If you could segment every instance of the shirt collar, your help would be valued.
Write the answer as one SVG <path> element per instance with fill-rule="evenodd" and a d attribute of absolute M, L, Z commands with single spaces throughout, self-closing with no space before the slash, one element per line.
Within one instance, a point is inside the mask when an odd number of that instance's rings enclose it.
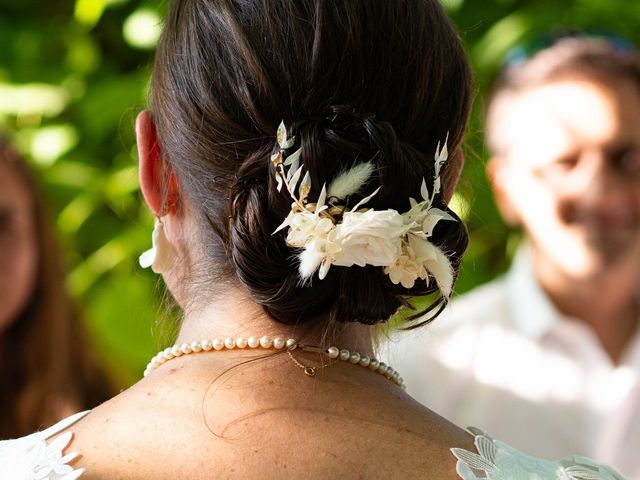
<path fill-rule="evenodd" d="M 515 327 L 525 335 L 535 339 L 539 339 L 551 330 L 554 326 L 560 322 L 562 315 L 554 306 L 544 292 L 537 281 L 533 269 L 533 255 L 530 247 L 524 246 L 517 251 L 510 269 L 506 276 L 507 298 L 508 307 L 511 312 Z"/>
<path fill-rule="evenodd" d="M 525 243 L 518 249 L 511 266 L 505 277 L 505 283 L 507 295 L 506 302 L 514 327 L 524 335 L 537 340 L 569 323 L 585 328 L 582 324 L 558 311 L 537 281 L 533 266 L 533 254 L 530 245 Z M 639 327 L 620 360 L 620 365 L 630 365 L 640 369 L 640 327 Z"/>

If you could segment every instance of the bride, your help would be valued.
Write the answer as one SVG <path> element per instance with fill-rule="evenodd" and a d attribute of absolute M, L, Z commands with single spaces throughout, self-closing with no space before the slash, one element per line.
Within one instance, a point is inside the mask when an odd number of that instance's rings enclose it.
<path fill-rule="evenodd" d="M 152 249 L 140 259 L 161 275 L 184 314 L 176 345 L 155 355 L 140 382 L 94 410 L 77 414 L 42 432 L 0 444 L 1 478 L 101 479 L 250 478 L 385 478 L 424 479 L 529 478 L 620 479 L 615 472 L 579 457 L 556 462 L 533 459 L 478 431 L 464 432 L 406 395 L 400 374 L 374 358 L 371 329 L 419 296 L 433 294 L 434 304 L 414 315 L 422 321 L 436 316 L 449 297 L 467 241 L 466 229 L 447 205 L 463 163 L 460 145 L 472 97 L 469 67 L 459 39 L 437 0 L 175 0 L 171 4 L 153 70 L 149 111 L 141 112 L 137 124 L 141 188 L 150 211 L 157 217 Z"/>

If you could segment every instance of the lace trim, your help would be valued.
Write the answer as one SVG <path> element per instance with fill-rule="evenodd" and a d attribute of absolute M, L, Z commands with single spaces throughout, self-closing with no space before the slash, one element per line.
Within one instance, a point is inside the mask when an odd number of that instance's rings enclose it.
<path fill-rule="evenodd" d="M 78 413 L 67 418 L 47 429 L 19 439 L 0 441 L 0 477 L 23 480 L 76 480 L 85 472 L 84 468 L 75 469 L 67 464 L 78 456 L 78 452 L 73 452 L 63 455 L 64 450 L 70 442 L 73 436 L 73 432 L 65 432 L 50 443 L 46 440 L 65 429 L 90 412 L 86 411 Z"/>
<path fill-rule="evenodd" d="M 523 453 L 501 441 L 493 439 L 476 428 L 468 428 L 469 432 L 474 435 L 477 454 L 458 448 L 451 448 L 452 453 L 457 459 L 456 471 L 463 480 L 611 480 L 625 480 L 621 475 L 609 467 L 598 464 L 585 457 L 575 456 L 557 461 L 550 461 L 534 457 Z"/>

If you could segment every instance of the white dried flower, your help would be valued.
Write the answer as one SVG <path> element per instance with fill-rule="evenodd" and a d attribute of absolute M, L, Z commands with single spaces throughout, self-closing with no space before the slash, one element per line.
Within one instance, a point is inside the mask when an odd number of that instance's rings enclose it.
<path fill-rule="evenodd" d="M 300 182 L 304 167 L 300 162 L 301 149 L 286 157 L 284 151 L 294 145 L 294 137 L 288 138 L 285 126 L 282 122 L 278 129 L 277 139 L 280 150 L 271 157 L 276 173 L 279 191 L 284 184 L 293 201 L 292 210 L 274 233 L 287 228 L 286 244 L 294 248 L 299 248 L 299 273 L 303 281 L 307 281 L 317 272 L 320 280 L 324 279 L 332 265 L 348 267 L 369 265 L 382 267 L 393 283 L 412 289 L 418 279 L 428 281 L 430 276 L 434 278 L 442 294 L 447 298 L 451 293 L 454 276 L 452 265 L 444 252 L 429 240 L 437 224 L 442 220 L 455 221 L 454 217 L 440 209 L 432 207 L 433 200 L 441 187 L 439 173 L 448 155 L 446 139 L 442 147 L 438 146 L 434 159 L 434 179 L 430 194 L 424 180 L 420 189 L 422 200 L 409 199 L 410 209 L 403 213 L 390 209 L 379 211 L 364 206 L 380 191 L 380 186 L 348 211 L 344 205 L 325 205 L 327 197 L 340 200 L 356 193 L 369 179 L 374 169 L 371 163 L 358 164 L 339 174 L 329 187 L 323 186 L 316 203 L 308 203 L 307 197 L 311 188 L 311 181 L 308 171 Z"/>
<path fill-rule="evenodd" d="M 374 165 L 370 162 L 364 162 L 366 163 L 356 164 L 351 168 L 339 174 L 330 184 L 328 190 L 328 196 L 338 199 L 344 199 L 359 192 L 362 187 L 368 180 L 371 176 L 374 170 Z"/>
<path fill-rule="evenodd" d="M 341 255 L 333 263 L 340 266 L 364 265 L 383 266 L 390 265 L 401 252 L 402 238 L 405 229 L 402 216 L 395 210 L 378 211 L 371 209 L 364 212 L 348 212 L 343 215 L 342 222 L 336 225 L 336 239 L 342 247 Z"/>

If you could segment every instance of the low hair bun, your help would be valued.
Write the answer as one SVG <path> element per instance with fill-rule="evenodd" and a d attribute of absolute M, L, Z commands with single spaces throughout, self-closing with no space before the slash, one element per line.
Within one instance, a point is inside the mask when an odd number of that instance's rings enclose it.
<path fill-rule="evenodd" d="M 273 149 L 263 148 L 245 160 L 238 171 L 230 194 L 229 250 L 236 275 L 252 296 L 276 320 L 289 324 L 304 322 L 320 316 L 327 316 L 334 321 L 373 324 L 385 321 L 403 305 L 409 306 L 408 298 L 417 295 L 426 295 L 439 291 L 434 281 L 419 281 L 410 289 L 394 284 L 381 267 L 369 266 L 333 267 L 321 281 L 316 274 L 310 281 L 304 282 L 298 273 L 299 250 L 286 245 L 284 231 L 273 234 L 291 210 L 291 199 L 284 188 L 279 192 L 270 157 L 279 147 Z M 418 198 L 422 178 L 433 177 L 433 160 L 428 161 L 424 154 L 399 140 L 393 128 L 389 123 L 376 119 L 373 115 L 359 114 L 348 106 L 332 107 L 326 115 L 291 122 L 288 132 L 294 143 L 290 150 L 301 149 L 300 160 L 311 179 L 310 200 L 317 198 L 324 184 L 329 184 L 342 171 L 357 163 L 370 162 L 374 163 L 374 172 L 362 189 L 346 200 L 351 207 L 381 186 L 380 193 L 367 205 L 378 210 L 391 209 L 408 211 L 410 197 Z M 455 222 L 439 222 L 430 240 L 448 255 L 456 270 L 467 240 L 466 230 L 459 220 Z M 437 195 L 436 201 L 442 209 L 448 210 Z M 442 305 L 444 297 L 436 302 Z"/>
<path fill-rule="evenodd" d="M 262 306 L 274 319 L 287 324 L 294 324 L 320 313 L 322 309 L 317 307 L 332 297 L 331 285 L 324 284 L 322 288 L 301 288 L 295 267 L 291 267 L 293 252 L 278 235 L 272 234 L 290 209 L 290 202 L 279 192 L 270 191 L 269 164 L 269 149 L 265 148 L 246 159 L 241 166 L 230 188 L 229 203 L 230 203 L 229 228 L 227 247 L 234 272 L 240 282 L 250 293 L 255 301 Z"/>

